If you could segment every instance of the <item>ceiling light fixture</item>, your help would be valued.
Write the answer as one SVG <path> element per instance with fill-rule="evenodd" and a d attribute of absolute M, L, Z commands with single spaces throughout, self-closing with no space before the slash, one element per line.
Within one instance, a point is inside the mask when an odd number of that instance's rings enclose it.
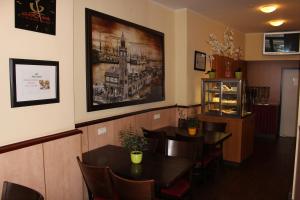
<path fill-rule="evenodd" d="M 271 13 L 275 11 L 278 7 L 279 6 L 275 4 L 271 4 L 269 5 L 264 5 L 258 8 L 263 12 L 266 13 Z"/>
<path fill-rule="evenodd" d="M 280 20 L 282 19 L 278 20 L 273 20 L 269 21 L 269 24 L 273 26 L 277 26 L 275 27 L 280 26 L 285 23 L 285 20 Z"/>

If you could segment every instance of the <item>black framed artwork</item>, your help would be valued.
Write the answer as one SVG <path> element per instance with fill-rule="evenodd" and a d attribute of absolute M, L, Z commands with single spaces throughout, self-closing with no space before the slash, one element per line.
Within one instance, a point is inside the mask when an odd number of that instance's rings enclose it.
<path fill-rule="evenodd" d="M 88 9 L 86 9 L 86 61 L 87 73 L 86 77 L 87 83 L 87 110 L 92 111 L 144 103 L 163 101 L 165 98 L 165 92 L 164 81 L 165 77 L 164 68 L 164 34 L 160 32 L 108 15 Z"/>
<path fill-rule="evenodd" d="M 10 74 L 11 96 L 11 107 L 16 107 L 36 105 L 42 104 L 57 103 L 59 102 L 59 63 L 56 61 L 51 61 L 33 60 L 10 58 Z"/>
<path fill-rule="evenodd" d="M 32 31 L 44 33 L 54 35 L 56 34 L 56 0 L 15 0 L 15 27 L 18 28 Z"/>
<path fill-rule="evenodd" d="M 195 51 L 194 60 L 194 70 L 205 71 L 206 69 L 206 53 L 201 52 L 199 51 Z"/>

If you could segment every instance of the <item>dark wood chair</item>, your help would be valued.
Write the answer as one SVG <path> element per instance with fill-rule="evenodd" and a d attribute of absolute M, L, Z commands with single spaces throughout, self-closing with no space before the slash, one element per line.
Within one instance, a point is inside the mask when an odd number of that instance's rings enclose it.
<path fill-rule="evenodd" d="M 225 132 L 226 128 L 227 123 L 226 125 L 226 123 L 222 123 L 212 122 L 203 121 L 202 124 L 203 131 L 208 132 Z"/>
<path fill-rule="evenodd" d="M 165 144 L 165 134 L 161 132 L 153 131 L 143 128 L 141 128 L 143 132 L 145 138 L 147 138 L 148 145 L 147 143 L 146 148 L 146 149 L 154 153 L 164 154 Z"/>
<path fill-rule="evenodd" d="M 147 180 L 143 181 L 129 180 L 121 177 L 115 174 L 110 170 L 110 172 L 112 179 L 114 190 L 117 194 L 118 198 L 121 200 L 153 200 L 155 199 L 155 195 L 154 180 Z"/>
<path fill-rule="evenodd" d="M 44 197 L 38 192 L 30 188 L 15 183 L 4 181 L 3 186 L 2 192 L 2 196 L 1 200 L 44 200 Z"/>
<path fill-rule="evenodd" d="M 200 156 L 202 155 L 200 155 L 202 151 L 201 148 L 203 148 L 203 141 L 194 138 L 193 139 L 181 137 L 181 138 L 172 139 L 168 138 L 166 139 L 166 143 L 165 154 L 168 156 L 174 156 L 187 158 L 195 161 L 195 165 Z M 191 188 L 190 177 L 188 176 L 189 177 L 184 177 L 179 179 L 169 187 L 167 188 L 162 188 L 160 191 L 162 196 L 164 197 L 164 196 L 173 198 L 178 199 L 183 199 L 189 192 Z"/>
<path fill-rule="evenodd" d="M 178 128 L 187 129 L 188 127 L 188 120 L 186 119 L 178 119 Z"/>
<path fill-rule="evenodd" d="M 203 159 L 202 164 L 203 162 L 203 168 L 206 168 L 209 164 L 213 163 L 217 163 L 217 166 L 219 166 L 219 164 L 223 162 L 223 145 L 221 144 L 217 146 L 209 146 L 204 150 Z M 224 123 L 210 122 L 204 121 L 202 125 L 203 130 L 205 134 L 209 134 L 211 132 L 225 132 L 226 130 L 226 125 L 228 124 Z"/>
<path fill-rule="evenodd" d="M 200 120 L 196 118 L 190 118 L 192 117 L 185 119 L 178 119 L 178 128 L 187 129 L 188 129 L 189 125 L 189 121 L 192 120 L 194 120 L 198 121 L 198 125 L 199 123 L 198 127 L 195 128 L 200 128 Z"/>
<path fill-rule="evenodd" d="M 85 164 L 81 162 L 78 156 L 77 155 L 77 160 L 83 176 L 85 182 L 87 186 L 89 198 L 89 200 L 96 200 L 94 199 L 101 200 L 108 200 L 115 199 L 113 192 L 112 182 L 110 177 L 109 168 L 107 167 L 100 167 L 90 166 Z"/>

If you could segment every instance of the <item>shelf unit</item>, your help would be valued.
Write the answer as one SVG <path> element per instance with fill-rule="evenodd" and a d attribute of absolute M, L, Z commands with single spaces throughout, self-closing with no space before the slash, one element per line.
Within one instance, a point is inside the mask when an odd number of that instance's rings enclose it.
<path fill-rule="evenodd" d="M 242 80 L 236 79 L 202 79 L 202 114 L 208 114 L 222 116 L 236 117 L 240 117 L 244 116 L 247 112 L 245 112 L 245 88 Z"/>

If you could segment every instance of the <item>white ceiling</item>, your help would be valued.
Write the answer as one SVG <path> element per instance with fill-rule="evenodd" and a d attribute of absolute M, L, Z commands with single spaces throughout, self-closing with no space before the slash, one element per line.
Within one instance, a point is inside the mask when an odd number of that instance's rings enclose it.
<path fill-rule="evenodd" d="M 152 0 L 173 9 L 188 8 L 208 17 L 219 21 L 231 27 L 241 31 L 245 33 L 266 32 L 281 31 L 291 31 L 300 30 L 300 0 L 277 0 L 272 1 L 268 0 Z M 280 8 L 276 11 L 272 13 L 268 14 L 261 13 L 258 9 L 259 6 L 272 3 L 276 3 L 280 5 Z M 286 24 L 279 27 L 272 27 L 266 23 L 269 22 L 267 21 L 278 18 L 282 18 L 287 20 Z"/>

